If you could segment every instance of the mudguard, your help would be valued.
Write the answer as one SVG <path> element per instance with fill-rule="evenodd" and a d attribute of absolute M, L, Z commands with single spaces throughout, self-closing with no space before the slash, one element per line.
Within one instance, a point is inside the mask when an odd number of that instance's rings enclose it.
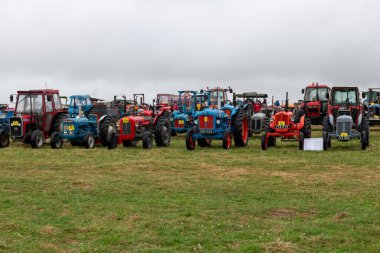
<path fill-rule="evenodd" d="M 361 125 L 363 114 L 362 116 L 362 112 L 358 117 L 358 125 Z"/>
<path fill-rule="evenodd" d="M 329 114 L 329 120 L 331 125 L 334 126 L 335 126 L 334 122 L 334 118 L 332 114 Z"/>

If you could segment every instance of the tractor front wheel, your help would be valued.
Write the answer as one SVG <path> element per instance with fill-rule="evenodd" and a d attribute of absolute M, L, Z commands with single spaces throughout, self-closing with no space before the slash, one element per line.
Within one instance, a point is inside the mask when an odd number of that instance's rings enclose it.
<path fill-rule="evenodd" d="M 193 127 L 187 131 L 186 136 L 186 144 L 187 150 L 194 150 L 195 148 L 195 144 L 196 142 L 194 138 L 194 134 L 196 133 L 196 127 Z"/>
<path fill-rule="evenodd" d="M 153 137 L 150 131 L 145 131 L 147 132 L 144 132 L 142 140 L 143 148 L 146 149 L 151 149 L 153 145 Z"/>
<path fill-rule="evenodd" d="M 169 146 L 171 137 L 171 132 L 170 121 L 168 117 L 163 115 L 159 118 L 155 127 L 155 137 L 156 145 L 160 147 L 165 147 Z"/>
<path fill-rule="evenodd" d="M 31 135 L 31 144 L 32 148 L 38 148 L 38 149 L 43 147 L 44 145 L 45 140 L 42 131 L 38 130 L 34 130 Z"/>
<path fill-rule="evenodd" d="M 99 123 L 100 135 L 103 147 L 108 145 L 109 134 L 112 132 L 116 132 L 116 126 L 114 122 L 113 121 L 112 117 L 108 116 L 105 116 Z"/>
<path fill-rule="evenodd" d="M 300 150 L 304 150 L 304 137 L 305 139 L 304 133 L 300 132 L 299 137 L 299 148 Z"/>
<path fill-rule="evenodd" d="M 331 145 L 331 142 L 329 146 L 328 133 L 325 131 L 322 132 L 323 144 L 323 150 L 327 150 Z"/>
<path fill-rule="evenodd" d="M 8 133 L 4 131 L 0 133 L 0 148 L 8 147 L 9 145 L 9 139 L 10 137 Z"/>
<path fill-rule="evenodd" d="M 95 139 L 93 134 L 89 133 L 87 133 L 84 138 L 84 145 L 87 149 L 91 149 L 94 148 L 95 144 Z"/>
<path fill-rule="evenodd" d="M 116 133 L 116 132 L 113 131 L 109 134 L 108 141 L 107 145 L 108 149 L 115 149 L 117 148 L 118 136 Z"/>
<path fill-rule="evenodd" d="M 198 140 L 197 138 L 198 144 L 200 147 L 210 147 L 211 145 L 212 140 L 207 138 L 199 138 Z"/>
<path fill-rule="evenodd" d="M 266 139 L 266 134 L 265 134 L 261 136 L 261 144 L 262 150 L 267 150 L 268 148 L 268 143 Z"/>
<path fill-rule="evenodd" d="M 231 148 L 232 138 L 232 132 L 230 130 L 226 130 L 224 133 L 223 140 L 223 148 L 225 149 L 229 149 Z"/>
<path fill-rule="evenodd" d="M 366 131 L 362 131 L 361 134 L 361 146 L 362 150 L 365 150 L 367 146 L 367 135 Z"/>
<path fill-rule="evenodd" d="M 60 149 L 62 147 L 63 143 L 62 137 L 56 132 L 54 132 L 51 136 L 50 140 L 50 144 L 52 149 Z"/>

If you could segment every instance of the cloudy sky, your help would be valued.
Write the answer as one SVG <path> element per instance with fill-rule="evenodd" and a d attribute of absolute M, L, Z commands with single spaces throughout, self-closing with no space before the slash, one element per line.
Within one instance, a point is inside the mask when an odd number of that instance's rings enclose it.
<path fill-rule="evenodd" d="M 145 92 L 151 100 L 156 93 L 174 92 L 180 89 L 199 89 L 208 86 L 231 86 L 236 92 L 251 91 L 265 92 L 281 99 L 288 90 L 291 98 L 298 99 L 303 86 L 314 81 L 336 85 L 358 85 L 362 88 L 380 86 L 380 25 L 380 1 L 354 0 L 286 0 L 246 0 L 107 0 L 102 1 L 88 0 L 22 0 L 0 0 L 0 102 L 8 102 L 10 94 L 22 89 L 44 88 L 46 81 L 48 88 L 60 89 L 61 95 L 86 94 L 107 99 L 119 95 Z"/>

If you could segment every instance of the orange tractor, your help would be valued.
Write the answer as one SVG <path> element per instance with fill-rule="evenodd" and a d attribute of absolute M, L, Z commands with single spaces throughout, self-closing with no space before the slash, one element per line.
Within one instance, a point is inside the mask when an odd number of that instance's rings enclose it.
<path fill-rule="evenodd" d="M 293 119 L 294 118 L 293 113 L 288 110 L 288 93 L 286 93 L 286 104 L 285 111 L 281 111 L 274 114 L 271 118 L 266 120 L 265 129 L 265 133 L 262 137 L 261 143 L 262 145 L 262 150 L 266 150 L 270 147 L 276 146 L 276 138 L 280 136 L 282 141 L 299 141 L 299 149 L 303 151 L 304 143 L 304 138 L 311 138 L 311 123 L 309 119 L 302 116 L 299 123 L 295 123 Z"/>

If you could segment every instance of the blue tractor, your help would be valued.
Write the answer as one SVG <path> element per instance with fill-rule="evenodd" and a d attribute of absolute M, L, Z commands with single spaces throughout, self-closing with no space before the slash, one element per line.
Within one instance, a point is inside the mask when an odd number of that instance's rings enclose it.
<path fill-rule="evenodd" d="M 208 108 L 194 113 L 194 126 L 186 132 L 186 146 L 188 150 L 193 150 L 197 141 L 199 146 L 204 147 L 211 145 L 211 140 L 216 139 L 223 140 L 223 149 L 231 149 L 232 139 L 234 139 L 236 147 L 245 147 L 248 143 L 248 119 L 246 114 L 242 107 L 235 107 L 229 104 L 227 98 L 227 93 L 228 91 L 232 93 L 232 89 L 215 88 L 206 90 L 206 96 L 208 100 Z"/>
<path fill-rule="evenodd" d="M 95 113 L 91 113 L 92 107 L 87 104 L 80 103 L 80 99 L 76 100 L 79 96 L 73 96 L 69 108 L 70 118 L 63 120 L 59 132 L 54 132 L 51 136 L 50 144 L 53 149 L 57 149 L 61 148 L 64 140 L 68 140 L 72 146 L 79 146 L 83 145 L 87 148 L 94 148 L 96 143 L 100 143 L 104 146 L 106 146 L 110 143 L 115 143 L 110 141 L 112 138 L 116 138 L 116 125 L 111 117 L 107 115 L 104 115 L 99 118 L 99 114 Z M 89 100 L 84 95 L 83 97 L 87 103 Z M 83 104 L 84 109 L 81 108 Z"/>
<path fill-rule="evenodd" d="M 172 130 L 172 135 L 173 132 L 178 133 L 186 133 L 194 124 L 194 116 L 195 112 L 204 109 L 204 95 L 196 91 L 179 91 L 178 106 L 178 110 L 173 111 Z"/>
<path fill-rule="evenodd" d="M 364 107 L 369 117 L 369 124 L 372 125 L 379 125 L 380 123 L 380 88 L 369 88 L 369 92 L 363 92 L 363 93 L 366 98 L 364 101 Z"/>
<path fill-rule="evenodd" d="M 2 110 L 4 111 L 0 111 L 0 148 L 4 148 L 9 146 L 9 141 L 10 137 L 9 130 L 9 120 L 13 115 L 13 110 Z"/>

